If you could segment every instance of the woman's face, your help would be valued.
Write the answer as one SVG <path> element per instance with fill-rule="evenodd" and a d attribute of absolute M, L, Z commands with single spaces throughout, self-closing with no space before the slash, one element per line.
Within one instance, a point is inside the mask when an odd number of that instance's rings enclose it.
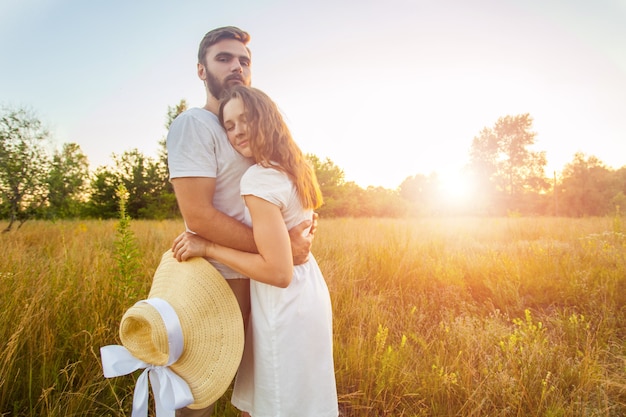
<path fill-rule="evenodd" d="M 246 157 L 252 157 L 252 152 L 249 145 L 248 126 L 246 118 L 245 109 L 242 100 L 238 98 L 235 98 L 228 101 L 223 108 L 223 123 L 230 143 L 239 153 Z"/>

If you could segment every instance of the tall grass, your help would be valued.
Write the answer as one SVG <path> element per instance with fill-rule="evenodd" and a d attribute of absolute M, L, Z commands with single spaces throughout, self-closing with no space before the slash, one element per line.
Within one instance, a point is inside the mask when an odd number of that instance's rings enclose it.
<path fill-rule="evenodd" d="M 419 220 L 321 219 L 313 251 L 326 277 L 333 298 L 336 370 L 340 405 L 343 416 L 626 416 L 626 242 L 620 217 L 585 219 L 423 219 Z M 129 306 L 146 295 L 159 258 L 182 228 L 182 222 L 131 222 L 129 226 L 137 248 L 133 266 L 137 279 L 127 281 L 133 288 L 120 291 L 116 243 L 120 239 L 117 221 L 95 222 L 26 223 L 19 232 L 0 235 L 0 244 L 4 251 L 0 263 L 0 416 L 128 416 L 135 382 L 133 376 L 106 379 L 102 376 L 98 347 L 118 342 L 117 333 L 120 317 Z M 236 416 L 236 412 L 225 398 L 218 404 L 216 416 Z"/>

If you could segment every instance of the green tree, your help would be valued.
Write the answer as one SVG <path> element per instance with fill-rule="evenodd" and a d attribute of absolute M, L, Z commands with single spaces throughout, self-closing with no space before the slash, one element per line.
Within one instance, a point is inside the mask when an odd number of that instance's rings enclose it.
<path fill-rule="evenodd" d="M 324 217 L 360 217 L 367 216 L 368 209 L 364 203 L 366 200 L 365 191 L 354 182 L 344 182 L 340 187 L 336 188 L 331 198 L 328 198 L 328 204 L 325 202 L 324 206 L 319 211 L 320 215 Z"/>
<path fill-rule="evenodd" d="M 92 177 L 90 184 L 90 196 L 86 206 L 86 213 L 88 217 L 103 219 L 115 218 L 117 215 L 119 197 L 117 193 L 118 187 L 122 184 L 120 179 L 108 166 L 102 166 L 97 168 Z"/>
<path fill-rule="evenodd" d="M 614 204 L 612 200 L 619 192 L 618 174 L 610 170 L 596 156 L 587 156 L 583 153 L 579 152 L 574 155 L 573 161 L 567 164 L 563 170 L 561 182 L 556 190 L 559 214 L 578 217 L 587 216 L 603 216 L 614 212 Z"/>
<path fill-rule="evenodd" d="M 406 200 L 401 197 L 399 190 L 393 190 L 382 187 L 368 186 L 362 195 L 365 197 L 361 204 L 364 209 L 362 215 L 370 217 L 376 217 L 397 218 L 406 216 L 410 211 L 410 205 Z"/>
<path fill-rule="evenodd" d="M 545 152 L 532 151 L 528 148 L 535 144 L 536 133 L 532 131 L 532 118 L 529 114 L 500 117 L 493 128 L 485 128 L 473 140 L 470 152 L 470 169 L 477 180 L 481 191 L 478 197 L 485 199 L 485 208 L 489 211 L 495 210 L 499 212 L 506 210 L 524 210 L 529 208 L 529 201 L 533 201 L 532 195 L 547 190 L 549 185 L 544 172 L 546 164 Z"/>
<path fill-rule="evenodd" d="M 323 161 L 313 154 L 307 154 L 307 158 L 314 168 L 316 175 L 324 200 L 324 204 L 318 211 L 321 217 L 336 217 L 344 215 L 348 211 L 346 207 L 346 185 L 344 172 L 328 158 Z"/>
<path fill-rule="evenodd" d="M 157 159 L 147 157 L 136 149 L 113 155 L 113 167 L 100 167 L 95 173 L 91 185 L 91 196 L 88 206 L 88 212 L 91 217 L 104 218 L 112 218 L 116 216 L 118 201 L 116 191 L 121 185 L 128 192 L 128 199 L 125 203 L 126 216 L 137 219 L 156 219 L 173 218 L 180 215 L 171 183 L 169 181 L 169 173 L 167 163 L 167 157 L 166 138 L 162 138 L 159 142 L 160 147 Z M 181 100 L 178 105 L 168 108 L 165 127 L 169 128 L 173 120 L 181 113 L 187 109 L 187 104 L 185 100 Z"/>
<path fill-rule="evenodd" d="M 615 172 L 615 183 L 616 185 L 615 190 L 615 194 L 611 200 L 612 205 L 618 213 L 626 213 L 626 165 Z"/>
<path fill-rule="evenodd" d="M 123 184 L 129 194 L 126 210 L 129 216 L 136 219 L 143 218 L 153 218 L 155 212 L 159 212 L 159 197 L 162 193 L 168 181 L 163 178 L 163 171 L 161 166 L 158 161 L 144 155 L 135 148 L 120 155 L 113 155 L 113 159 L 115 164 L 115 172 L 118 178 L 120 184 Z"/>
<path fill-rule="evenodd" d="M 306 156 L 314 167 L 318 181 L 324 197 L 324 204 L 318 211 L 321 217 L 399 217 L 407 214 L 407 204 L 400 196 L 398 191 L 386 189 L 382 187 L 369 187 L 365 190 L 352 181 L 347 182 L 343 171 L 328 158 L 322 161 L 317 156 L 310 154 Z"/>
<path fill-rule="evenodd" d="M 434 173 L 428 176 L 422 174 L 418 174 L 412 177 L 408 177 L 399 185 L 399 196 L 409 204 L 408 212 L 412 215 L 430 215 L 438 212 L 438 194 L 439 182 L 437 177 Z"/>
<path fill-rule="evenodd" d="M 82 213 L 82 207 L 85 203 L 85 194 L 89 176 L 89 167 L 88 160 L 82 151 L 79 145 L 72 143 L 64 144 L 61 151 L 56 151 L 53 155 L 47 181 L 49 190 L 49 204 L 47 208 L 48 217 L 59 218 L 72 218 L 79 217 Z"/>
<path fill-rule="evenodd" d="M 335 189 L 339 188 L 345 184 L 345 175 L 342 169 L 335 165 L 333 161 L 327 158 L 323 161 L 319 159 L 316 155 L 310 154 L 306 154 L 309 161 L 314 167 L 317 179 L 323 192 L 327 190 L 331 195 Z"/>
<path fill-rule="evenodd" d="M 40 120 L 24 109 L 3 108 L 0 112 L 0 204 L 2 208 L 2 212 L 9 220 L 9 224 L 3 231 L 10 231 L 15 222 L 19 224 L 18 229 L 26 221 L 34 216 L 46 202 L 48 197 L 46 181 L 49 167 L 49 158 L 44 145 L 49 138 L 49 133 L 43 126 Z"/>

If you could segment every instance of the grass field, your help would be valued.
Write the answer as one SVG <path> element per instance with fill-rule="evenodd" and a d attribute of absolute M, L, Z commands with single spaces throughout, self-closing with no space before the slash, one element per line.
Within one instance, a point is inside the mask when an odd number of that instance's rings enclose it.
<path fill-rule="evenodd" d="M 343 416 L 626 416 L 626 237 L 622 218 L 581 219 L 515 218 L 481 219 L 321 219 L 313 251 L 327 279 L 333 301 L 337 384 Z M 124 239 L 119 238 L 118 221 L 28 222 L 18 231 L 0 235 L 3 252 L 0 263 L 0 416 L 129 416 L 136 375 L 104 379 L 99 360 L 99 346 L 116 343 L 119 320 L 126 309 L 147 295 L 158 260 L 182 227 L 181 221 L 132 221 Z M 218 405 L 217 416 L 237 416 L 225 398 Z"/>

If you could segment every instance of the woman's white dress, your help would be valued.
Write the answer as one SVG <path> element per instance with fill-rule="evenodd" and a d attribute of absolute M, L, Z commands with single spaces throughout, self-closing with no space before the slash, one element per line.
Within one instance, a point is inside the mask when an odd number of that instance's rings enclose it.
<path fill-rule="evenodd" d="M 232 402 L 238 409 L 249 412 L 252 417 L 338 417 L 338 408 L 333 358 L 331 302 L 327 284 L 312 254 L 308 262 L 294 267 L 294 276 L 289 286 L 284 289 L 250 280 L 251 288 L 251 317 L 246 338 L 246 346 L 233 391 Z M 293 184 L 285 174 L 274 169 L 253 165 L 241 179 L 241 194 L 257 196 L 279 206 L 288 229 L 311 217 L 312 211 L 302 209 Z M 246 222 L 250 224 L 250 215 L 246 209 Z"/>

